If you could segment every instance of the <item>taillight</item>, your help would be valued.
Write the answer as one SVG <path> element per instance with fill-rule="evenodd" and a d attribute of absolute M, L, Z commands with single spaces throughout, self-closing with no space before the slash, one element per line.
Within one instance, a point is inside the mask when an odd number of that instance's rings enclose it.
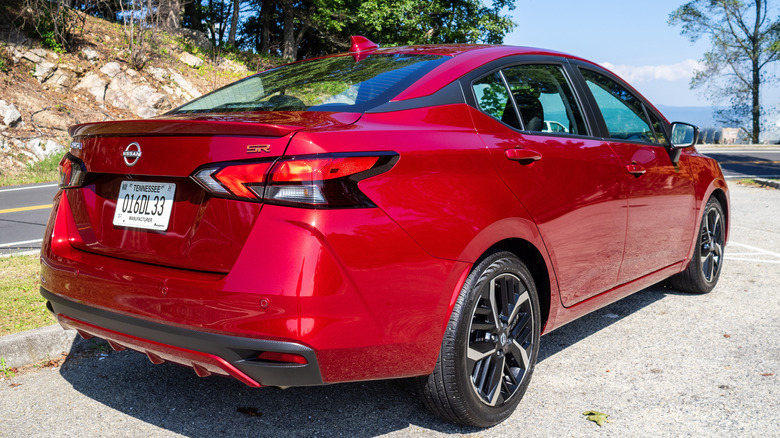
<path fill-rule="evenodd" d="M 365 154 L 343 154 L 303 156 L 260 162 L 225 163 L 202 168 L 193 173 L 192 178 L 214 196 L 269 203 L 312 208 L 340 208 L 373 207 L 374 205 L 358 188 L 358 181 L 389 170 L 397 160 L 397 153 L 367 153 Z"/>
<path fill-rule="evenodd" d="M 62 159 L 59 164 L 60 174 L 60 182 L 59 187 L 63 189 L 80 187 L 83 183 L 86 171 L 83 161 L 67 152 L 67 154 Z"/>

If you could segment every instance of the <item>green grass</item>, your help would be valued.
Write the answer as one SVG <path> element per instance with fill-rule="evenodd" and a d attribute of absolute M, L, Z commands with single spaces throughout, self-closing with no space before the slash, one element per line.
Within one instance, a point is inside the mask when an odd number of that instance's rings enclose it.
<path fill-rule="evenodd" d="M 0 172 L 0 186 L 5 186 L 55 181 L 59 180 L 59 163 L 62 157 L 60 154 L 55 154 L 41 161 L 28 166 L 23 172 L 19 173 L 8 174 Z"/>
<path fill-rule="evenodd" d="M 54 324 L 56 320 L 45 307 L 45 301 L 39 292 L 40 280 L 40 264 L 38 255 L 28 255 L 26 256 L 15 256 L 0 258 L 0 316 L 0 336 Z"/>

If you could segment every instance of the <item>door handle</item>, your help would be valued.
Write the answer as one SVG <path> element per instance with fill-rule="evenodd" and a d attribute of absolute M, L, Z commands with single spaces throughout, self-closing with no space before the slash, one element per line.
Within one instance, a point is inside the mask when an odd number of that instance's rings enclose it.
<path fill-rule="evenodd" d="M 643 175 L 646 173 L 646 169 L 642 166 L 636 163 L 634 163 L 626 165 L 626 170 L 631 174 L 638 177 Z"/>
<path fill-rule="evenodd" d="M 507 159 L 520 162 L 522 164 L 530 164 L 541 159 L 542 155 L 538 152 L 528 149 L 523 149 L 517 148 L 515 149 L 509 149 L 505 150 L 505 154 Z"/>

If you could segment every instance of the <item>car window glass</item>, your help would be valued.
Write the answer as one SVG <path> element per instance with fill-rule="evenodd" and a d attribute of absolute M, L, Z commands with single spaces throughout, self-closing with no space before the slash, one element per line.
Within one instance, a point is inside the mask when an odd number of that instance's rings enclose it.
<path fill-rule="evenodd" d="M 582 113 L 569 83 L 560 66 L 554 65 L 520 65 L 504 69 L 503 72 L 516 103 L 524 124 L 524 129 L 528 131 L 563 133 L 587 135 L 587 131 Z"/>
<path fill-rule="evenodd" d="M 648 110 L 647 113 L 650 119 L 655 135 L 656 143 L 665 145 L 669 144 L 664 126 L 665 125 L 658 116 Z"/>
<path fill-rule="evenodd" d="M 431 55 L 401 54 L 382 55 L 370 55 L 359 61 L 349 55 L 329 57 L 289 64 L 265 71 L 229 85 L 175 109 L 167 114 L 250 112 L 261 111 L 338 111 L 361 112 L 384 103 L 415 80 L 445 61 L 446 57 Z"/>
<path fill-rule="evenodd" d="M 605 76 L 589 70 L 580 69 L 606 123 L 611 138 L 634 141 L 655 142 L 654 134 L 647 119 L 642 102 L 623 87 Z"/>
<path fill-rule="evenodd" d="M 521 128 L 513 106 L 509 98 L 509 94 L 502 80 L 500 73 L 496 72 L 475 82 L 472 86 L 479 109 L 491 116 L 520 130 Z"/>

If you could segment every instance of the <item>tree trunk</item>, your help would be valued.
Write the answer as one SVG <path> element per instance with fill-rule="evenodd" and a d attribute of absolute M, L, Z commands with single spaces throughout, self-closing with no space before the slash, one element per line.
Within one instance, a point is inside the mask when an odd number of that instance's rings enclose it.
<path fill-rule="evenodd" d="M 752 140 L 752 144 L 759 144 L 760 130 L 760 118 L 761 114 L 760 105 L 760 71 L 757 58 L 752 62 Z"/>
<path fill-rule="evenodd" d="M 158 5 L 158 12 L 159 24 L 165 29 L 171 30 L 172 29 L 179 29 L 181 26 L 181 19 L 182 7 L 181 0 L 159 0 Z"/>
<path fill-rule="evenodd" d="M 239 20 L 240 0 L 233 0 L 233 8 L 231 24 L 227 44 L 231 46 L 235 46 L 235 39 Z"/>
<path fill-rule="evenodd" d="M 196 2 L 200 0 L 189 0 L 185 2 L 184 8 L 186 16 L 189 17 L 190 23 L 191 28 L 198 31 L 203 31 L 203 27 L 202 22 L 200 15 L 200 11 Z"/>
<path fill-rule="evenodd" d="M 261 54 L 270 55 L 270 32 L 271 12 L 272 14 L 271 8 L 273 4 L 271 0 L 262 0 L 261 21 L 261 45 L 260 52 Z"/>
<path fill-rule="evenodd" d="M 289 60 L 294 60 L 297 55 L 297 48 L 295 45 L 294 18 L 293 0 L 281 0 L 280 3 L 281 3 L 283 19 L 282 46 L 282 58 Z"/>

